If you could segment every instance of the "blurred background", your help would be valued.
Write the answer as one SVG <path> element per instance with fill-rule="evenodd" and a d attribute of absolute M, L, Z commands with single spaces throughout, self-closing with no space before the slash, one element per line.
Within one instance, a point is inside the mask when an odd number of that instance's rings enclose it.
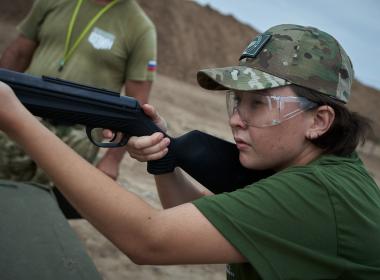
<path fill-rule="evenodd" d="M 353 61 L 357 79 L 353 86 L 353 96 L 349 104 L 350 108 L 370 118 L 374 125 L 374 132 L 367 143 L 359 151 L 368 168 L 379 184 L 380 177 L 380 80 L 377 69 L 380 65 L 379 37 L 380 25 L 376 24 L 380 16 L 380 2 L 373 0 L 356 1 L 352 0 L 329 1 L 325 0 L 307 2 L 299 0 L 272 0 L 268 1 L 244 0 L 233 1 L 223 0 L 137 0 L 156 26 L 158 35 L 158 76 L 152 90 L 150 103 L 156 106 L 169 123 L 169 134 L 175 136 L 195 129 L 202 130 L 231 141 L 230 132 L 226 124 L 224 95 L 203 91 L 196 85 L 196 72 L 203 68 L 226 66 L 238 62 L 238 55 L 255 35 L 274 25 L 282 23 L 291 23 L 315 26 L 332 34 L 341 42 Z M 98 269 L 105 279 L 225 279 L 224 265 L 160 266 L 137 266 L 132 263 L 90 225 L 85 221 L 72 221 L 71 224 L 85 244 Z M 126 157 L 123 162 L 119 184 L 138 194 L 155 207 L 160 207 L 152 178 L 145 171 L 146 165 L 130 160 Z M 0 0 L 0 53 L 17 34 L 16 26 L 29 10 L 34 0 Z"/>

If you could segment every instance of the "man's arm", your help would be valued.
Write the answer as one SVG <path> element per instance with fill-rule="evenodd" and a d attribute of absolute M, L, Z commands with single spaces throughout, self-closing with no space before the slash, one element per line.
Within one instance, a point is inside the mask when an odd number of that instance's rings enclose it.
<path fill-rule="evenodd" d="M 117 179 L 119 172 L 119 166 L 126 152 L 125 146 L 120 148 L 108 149 L 100 161 L 98 162 L 97 167 L 106 174 L 115 180 Z M 148 103 L 149 94 L 152 86 L 152 81 L 137 81 L 127 80 L 124 85 L 122 93 L 128 96 L 134 97 L 139 101 L 140 105 Z"/>
<path fill-rule="evenodd" d="M 64 195 L 84 217 L 136 263 L 143 264 L 224 263 L 244 262 L 244 258 L 215 228 L 199 211 L 193 204 L 185 204 L 165 210 L 156 210 L 135 195 L 123 188 L 83 159 L 46 128 L 32 115 L 27 111 L 13 94 L 11 89 L 0 81 L 0 129 L 5 131 L 10 137 L 21 145 L 25 150 L 49 176 Z"/>
<path fill-rule="evenodd" d="M 16 39 L 12 41 L 2 54 L 0 61 L 0 67 L 20 72 L 24 72 L 28 67 L 32 59 L 34 53 L 38 45 L 38 43 L 20 34 Z"/>
<path fill-rule="evenodd" d="M 141 81 L 127 80 L 124 85 L 123 95 L 124 94 L 133 97 L 137 99 L 141 105 L 148 103 L 149 96 L 152 85 L 152 81 Z"/>

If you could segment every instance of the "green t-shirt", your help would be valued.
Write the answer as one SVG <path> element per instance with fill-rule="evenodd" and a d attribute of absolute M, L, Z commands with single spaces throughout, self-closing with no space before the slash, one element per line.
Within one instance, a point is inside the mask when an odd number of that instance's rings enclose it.
<path fill-rule="evenodd" d="M 101 16 L 90 29 L 66 63 L 62 71 L 58 71 L 60 60 L 63 58 L 68 27 L 77 2 L 72 0 L 36 0 L 30 13 L 19 26 L 20 32 L 26 37 L 39 43 L 27 72 L 37 76 L 44 75 L 51 76 L 82 83 L 119 92 L 126 80 L 153 80 L 155 75 L 156 51 L 156 33 L 154 25 L 134 0 L 121 0 Z M 93 1 L 85 0 L 80 8 L 72 33 L 70 46 L 72 46 L 86 26 L 103 7 Z"/>
<path fill-rule="evenodd" d="M 227 279 L 380 279 L 380 193 L 379 188 L 367 172 L 358 156 L 354 153 L 351 157 L 323 156 L 307 165 L 291 167 L 237 191 L 202 198 L 194 201 L 195 205 L 205 216 L 249 262 L 244 264 L 232 264 L 227 267 Z"/>

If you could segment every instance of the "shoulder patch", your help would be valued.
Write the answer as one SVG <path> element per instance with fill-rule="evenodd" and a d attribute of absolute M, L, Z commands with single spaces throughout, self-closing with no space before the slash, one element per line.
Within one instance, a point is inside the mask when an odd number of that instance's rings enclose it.
<path fill-rule="evenodd" d="M 254 38 L 254 39 L 246 48 L 243 52 L 239 59 L 240 60 L 244 58 L 255 58 L 271 37 L 271 35 L 269 34 L 262 34 L 258 36 Z"/>

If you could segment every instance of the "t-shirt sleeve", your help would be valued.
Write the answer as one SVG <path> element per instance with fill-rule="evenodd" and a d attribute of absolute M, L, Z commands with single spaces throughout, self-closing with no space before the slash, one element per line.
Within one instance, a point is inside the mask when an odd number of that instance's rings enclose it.
<path fill-rule="evenodd" d="M 129 55 L 127 60 L 126 71 L 126 80 L 131 80 L 150 81 L 154 80 L 156 72 L 157 64 L 157 40 L 156 31 L 155 27 L 152 25 L 144 31 L 139 37 L 134 45 L 132 50 Z"/>
<path fill-rule="evenodd" d="M 28 14 L 17 27 L 18 31 L 27 38 L 37 42 L 38 41 L 38 37 L 39 29 L 44 20 L 46 16 L 46 12 L 48 11 L 49 7 L 49 1 L 45 0 L 36 0 L 33 4 L 32 8 Z"/>
<path fill-rule="evenodd" d="M 263 279 L 279 279 L 287 275 L 291 279 L 309 279 L 313 272 L 325 272 L 324 276 L 329 275 L 335 275 L 328 266 L 324 267 L 320 260 L 336 254 L 336 234 L 333 213 L 326 190 L 318 184 L 313 177 L 306 174 L 299 175 L 295 174 L 271 176 L 243 189 L 234 192 L 205 197 L 192 202 L 203 214 L 240 253 L 245 256 L 249 263 L 253 266 Z"/>

